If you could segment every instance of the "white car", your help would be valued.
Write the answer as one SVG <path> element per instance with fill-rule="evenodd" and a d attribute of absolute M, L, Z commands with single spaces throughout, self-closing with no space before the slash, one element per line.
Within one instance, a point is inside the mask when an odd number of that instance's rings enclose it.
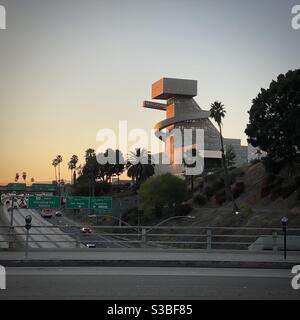
<path fill-rule="evenodd" d="M 62 212 L 61 211 L 57 211 L 55 214 L 56 217 L 62 217 Z"/>
<path fill-rule="evenodd" d="M 86 244 L 86 247 L 89 248 L 96 248 L 96 245 L 94 244 Z"/>

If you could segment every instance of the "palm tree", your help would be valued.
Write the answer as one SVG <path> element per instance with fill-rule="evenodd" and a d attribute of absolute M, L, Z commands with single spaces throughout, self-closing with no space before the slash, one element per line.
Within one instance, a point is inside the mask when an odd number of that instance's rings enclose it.
<path fill-rule="evenodd" d="M 119 150 L 118 149 L 115 151 L 116 157 L 116 164 L 114 166 L 114 172 L 116 176 L 117 174 L 118 184 L 119 186 L 120 180 L 120 175 L 124 172 L 125 168 L 124 161 L 125 163 L 123 153 Z"/>
<path fill-rule="evenodd" d="M 35 180 L 32 176 L 31 181 L 32 185 L 35 181 Z"/>
<path fill-rule="evenodd" d="M 234 200 L 230 187 L 228 171 L 227 167 L 225 154 L 224 147 L 222 131 L 222 120 L 225 116 L 226 112 L 222 103 L 218 101 L 215 101 L 215 102 L 211 104 L 210 113 L 210 117 L 218 124 L 220 137 L 221 149 L 222 157 L 222 161 L 224 169 L 225 177 L 225 189 L 227 201 L 231 199 L 232 203 L 233 201 L 234 207 L 234 211 L 237 212 L 238 210 L 237 206 Z"/>
<path fill-rule="evenodd" d="M 68 163 L 68 167 L 71 171 L 71 183 L 72 181 L 72 177 L 73 179 L 73 184 L 76 184 L 76 172 L 78 160 L 78 156 L 77 155 L 73 155 Z"/>
<path fill-rule="evenodd" d="M 58 165 L 57 158 L 55 158 L 54 160 L 53 158 L 52 165 L 53 167 L 54 165 L 55 173 L 55 180 L 57 184 L 57 172 L 56 168 Z"/>
<path fill-rule="evenodd" d="M 138 186 L 148 178 L 154 174 L 154 164 L 152 164 L 152 157 L 151 155 L 146 149 L 142 148 L 137 148 L 134 153 L 132 150 L 128 156 L 127 165 L 127 174 L 136 184 Z"/>
<path fill-rule="evenodd" d="M 85 152 L 85 162 L 86 162 L 82 169 L 83 174 L 87 175 L 89 179 L 89 195 L 94 197 L 95 193 L 95 184 L 99 169 L 99 165 L 97 161 L 96 154 L 94 149 L 88 148 Z"/>
<path fill-rule="evenodd" d="M 26 183 L 27 174 L 28 173 L 24 172 L 22 173 L 22 177 L 25 183 Z"/>
<path fill-rule="evenodd" d="M 61 178 L 60 173 L 61 173 L 60 170 L 60 164 L 61 164 L 63 160 L 61 155 L 58 155 L 56 158 L 58 166 L 58 179 L 59 177 L 58 181 L 60 185 Z"/>
<path fill-rule="evenodd" d="M 19 173 L 16 173 L 15 178 L 15 182 L 18 182 L 19 178 Z"/>

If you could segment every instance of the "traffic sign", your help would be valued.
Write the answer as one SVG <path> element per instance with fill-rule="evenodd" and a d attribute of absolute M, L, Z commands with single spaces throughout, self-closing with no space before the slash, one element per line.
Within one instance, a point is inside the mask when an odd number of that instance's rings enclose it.
<path fill-rule="evenodd" d="M 32 209 L 51 209 L 60 208 L 61 206 L 61 197 L 57 196 L 29 196 L 28 207 Z"/>
<path fill-rule="evenodd" d="M 90 208 L 93 209 L 99 209 L 104 211 L 108 211 L 112 209 L 112 198 L 110 197 L 92 197 L 90 203 Z"/>
<path fill-rule="evenodd" d="M 88 209 L 90 206 L 90 197 L 76 196 L 72 197 L 67 197 L 66 200 L 66 208 L 69 209 Z"/>
<path fill-rule="evenodd" d="M 26 184 L 24 183 L 9 183 L 6 188 L 6 190 L 11 191 L 26 191 Z"/>
<path fill-rule="evenodd" d="M 31 191 L 42 192 L 56 192 L 57 190 L 57 186 L 54 184 L 40 184 L 34 183 L 36 184 L 32 184 Z"/>

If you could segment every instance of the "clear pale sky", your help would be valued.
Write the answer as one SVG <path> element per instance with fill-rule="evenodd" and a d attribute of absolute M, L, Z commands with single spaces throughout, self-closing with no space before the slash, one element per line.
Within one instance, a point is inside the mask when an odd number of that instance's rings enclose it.
<path fill-rule="evenodd" d="M 17 172 L 27 171 L 28 178 L 34 177 L 38 181 L 50 181 L 55 178 L 51 160 L 59 153 L 63 158 L 63 178 L 68 179 L 70 175 L 66 165 L 72 154 L 78 154 L 82 163 L 85 150 L 90 147 L 97 149 L 96 134 L 99 129 L 107 127 L 117 129 L 119 120 L 128 120 L 129 128 L 143 128 L 149 131 L 155 123 L 165 116 L 160 111 L 141 109 L 142 101 L 150 98 L 151 84 L 162 77 L 178 77 L 198 80 L 198 95 L 195 99 L 203 109 L 208 109 L 211 102 L 221 100 L 226 106 L 227 116 L 224 122 L 224 136 L 234 138 L 240 138 L 246 144 L 245 128 L 252 99 L 256 96 L 261 87 L 265 87 L 280 74 L 300 67 L 300 30 L 296 31 L 291 28 L 292 6 L 300 2 L 287 0 L 150 0 L 0 0 L 0 4 L 7 8 L 7 30 L 0 30 L 0 183 L 10 182 Z"/>

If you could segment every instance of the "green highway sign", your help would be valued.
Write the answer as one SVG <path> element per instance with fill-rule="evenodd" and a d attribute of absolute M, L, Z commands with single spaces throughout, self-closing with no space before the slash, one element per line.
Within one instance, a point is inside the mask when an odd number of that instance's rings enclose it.
<path fill-rule="evenodd" d="M 69 209 L 89 209 L 90 207 L 90 197 L 76 196 L 72 197 L 67 197 L 66 200 L 66 208 Z"/>
<path fill-rule="evenodd" d="M 26 184 L 24 183 L 9 183 L 6 188 L 6 190 L 11 191 L 26 191 Z"/>
<path fill-rule="evenodd" d="M 53 209 L 60 208 L 61 206 L 61 197 L 57 196 L 29 196 L 28 207 L 31 209 Z"/>
<path fill-rule="evenodd" d="M 90 208 L 93 209 L 100 209 L 101 211 L 103 210 L 104 212 L 112 209 L 112 198 L 110 197 L 92 197 L 90 203 Z"/>
<path fill-rule="evenodd" d="M 40 184 L 34 183 L 36 184 L 32 184 L 31 191 L 42 192 L 56 192 L 57 190 L 57 186 L 53 184 Z"/>

